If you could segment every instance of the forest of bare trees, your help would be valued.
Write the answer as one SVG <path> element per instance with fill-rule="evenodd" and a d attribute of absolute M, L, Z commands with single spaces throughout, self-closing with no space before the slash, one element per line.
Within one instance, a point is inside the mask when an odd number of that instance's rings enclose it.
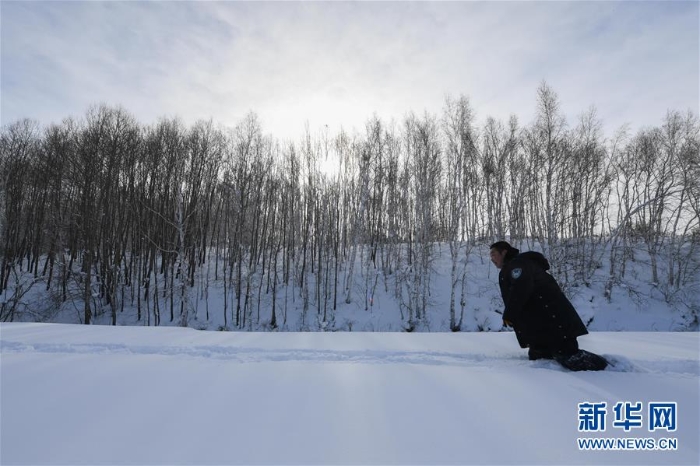
<path fill-rule="evenodd" d="M 223 317 L 226 328 L 249 329 L 263 321 L 273 329 L 286 322 L 290 302 L 301 303 L 304 329 L 332 325 L 333 313 L 341 303 L 359 302 L 369 309 L 379 288 L 394 295 L 407 331 L 419 326 L 430 311 L 432 270 L 438 249 L 448 250 L 451 267 L 450 328 L 459 331 L 466 306 L 466 259 L 476 247 L 505 237 L 515 244 L 539 248 L 551 259 L 553 273 L 565 287 L 586 285 L 601 266 L 608 270 L 603 296 L 609 300 L 618 291 L 635 250 L 642 246 L 650 259 L 652 282 L 670 301 L 680 289 L 698 285 L 700 243 L 700 125 L 697 114 L 668 111 L 659 127 L 604 136 L 601 122 L 592 108 L 574 122 L 566 122 L 556 93 L 544 82 L 537 91 L 537 119 L 523 127 L 515 116 L 506 122 L 488 118 L 480 125 L 467 97 L 447 98 L 442 115 L 408 115 L 399 123 L 388 124 L 374 115 L 362 131 L 351 134 L 305 133 L 298 142 L 281 142 L 266 134 L 254 113 L 231 129 L 206 120 L 187 127 L 179 119 L 165 119 L 144 127 L 123 107 L 93 106 L 81 119 L 69 119 L 45 127 L 26 119 L 2 127 L 0 141 L 0 321 L 40 320 L 66 304 L 78 309 L 81 323 L 90 324 L 96 314 L 108 314 L 113 325 L 124 308 L 133 309 L 144 326 L 172 322 L 188 326 L 195 303 L 215 287 L 223 287 L 224 305 L 199 310 L 198 318 Z M 39 305 L 24 298 L 40 287 L 46 299 Z"/>

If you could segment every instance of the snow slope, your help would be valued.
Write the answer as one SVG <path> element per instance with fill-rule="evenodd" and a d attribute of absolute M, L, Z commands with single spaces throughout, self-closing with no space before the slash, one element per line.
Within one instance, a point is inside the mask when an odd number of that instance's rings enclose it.
<path fill-rule="evenodd" d="M 697 332 L 669 333 L 596 333 L 580 338 L 581 347 L 607 355 L 617 364 L 604 372 L 567 372 L 551 361 L 528 361 L 511 333 L 300 333 L 204 332 L 191 329 L 0 323 L 0 464 L 551 464 L 699 464 L 700 336 Z M 677 431 L 648 431 L 645 411 L 643 427 L 626 431 L 613 425 L 613 406 L 618 402 L 639 402 L 646 408 L 650 402 L 677 402 Z M 577 438 L 597 438 L 676 438 L 676 451 L 580 451 Z M 579 403 L 607 402 L 606 432 L 579 432 Z"/>
<path fill-rule="evenodd" d="M 700 277 L 672 293 L 667 284 L 653 283 L 649 258 L 642 245 L 637 245 L 634 254 L 635 259 L 626 264 L 626 275 L 613 289 L 611 299 L 605 299 L 605 287 L 610 278 L 608 254 L 601 255 L 601 268 L 596 270 L 588 285 L 570 286 L 565 290 L 583 320 L 591 331 L 697 331 L 700 312 Z M 402 332 L 407 326 L 407 309 L 402 310 L 395 294 L 397 274 L 383 275 L 381 268 L 370 268 L 369 279 L 358 255 L 354 270 L 352 301 L 346 304 L 342 288 L 348 272 L 341 267 L 339 272 L 340 294 L 337 300 L 337 309 L 333 311 L 333 299 L 320 305 L 316 300 L 314 275 L 309 278 L 309 307 L 304 315 L 302 292 L 298 287 L 279 284 L 276 305 L 277 331 L 359 331 Z M 200 271 L 194 287 L 188 290 L 190 308 L 188 325 L 196 329 L 269 331 L 273 298 L 269 287 L 254 288 L 253 310 L 249 319 L 237 327 L 234 320 L 236 297 L 232 285 L 225 288 L 220 276 L 215 280 L 215 262 L 211 254 L 207 263 Z M 490 263 L 488 245 L 481 245 L 463 258 L 466 275 L 462 331 L 501 331 L 503 304 L 498 286 L 498 270 Z M 79 287 L 72 290 L 67 301 L 63 302 L 55 289 L 47 292 L 46 279 L 25 271 L 21 276 L 21 289 L 29 291 L 20 299 L 16 321 L 34 321 L 77 324 L 83 322 L 83 289 Z M 427 315 L 415 326 L 418 332 L 444 332 L 450 330 L 451 260 L 448 245 L 438 244 L 435 249 Z M 138 293 L 130 286 L 120 298 L 125 308 L 116 312 L 116 324 L 120 326 L 154 326 L 153 306 L 144 306 L 139 320 L 136 306 Z M 167 295 L 160 295 L 161 326 L 175 326 L 181 324 L 179 294 L 171 301 Z M 111 325 L 111 308 L 96 298 L 92 302 L 93 324 Z M 10 288 L 0 293 L 0 305 L 13 302 L 16 284 L 10 281 Z M 460 286 L 456 287 L 455 305 L 458 321 L 460 314 Z M 366 283 L 376 283 L 371 300 L 367 299 Z M 691 258 L 690 268 L 694 267 L 700 258 Z M 520 244 L 523 250 L 532 249 L 526 244 Z M 322 321 L 323 311 L 327 311 L 326 322 Z M 174 306 L 176 310 L 171 317 L 170 309 Z M 253 282 L 260 284 L 258 276 Z"/>

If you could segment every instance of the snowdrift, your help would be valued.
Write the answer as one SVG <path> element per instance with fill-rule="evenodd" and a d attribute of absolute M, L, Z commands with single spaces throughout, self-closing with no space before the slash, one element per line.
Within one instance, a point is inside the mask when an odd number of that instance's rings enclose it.
<path fill-rule="evenodd" d="M 581 346 L 609 357 L 615 366 L 601 372 L 568 372 L 552 361 L 529 361 L 510 333 L 304 333 L 204 332 L 191 329 L 18 323 L 0 325 L 1 360 L 0 464 L 650 464 L 699 464 L 700 336 L 697 332 L 672 333 L 654 332 L 593 333 L 580 339 Z M 586 425 L 585 403 L 602 407 L 605 414 L 597 431 Z M 673 425 L 649 411 L 653 403 L 675 403 Z M 625 430 L 619 422 L 636 419 L 631 411 L 614 409 L 618 403 L 644 407 L 637 413 L 642 425 Z M 594 451 L 579 442 L 593 439 L 613 440 Z"/>

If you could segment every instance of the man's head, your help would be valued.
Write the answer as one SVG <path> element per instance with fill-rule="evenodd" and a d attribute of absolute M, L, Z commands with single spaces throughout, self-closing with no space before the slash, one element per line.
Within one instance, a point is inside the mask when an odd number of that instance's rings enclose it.
<path fill-rule="evenodd" d="M 504 241 L 500 241 L 495 243 L 490 246 L 490 258 L 495 267 L 500 270 L 504 265 L 508 261 L 515 257 L 519 253 L 518 249 L 512 247 L 508 242 Z"/>

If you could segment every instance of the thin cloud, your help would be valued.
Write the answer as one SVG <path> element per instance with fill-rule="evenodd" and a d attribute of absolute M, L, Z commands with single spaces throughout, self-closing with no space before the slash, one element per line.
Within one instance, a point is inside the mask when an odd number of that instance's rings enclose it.
<path fill-rule="evenodd" d="M 534 118 L 537 85 L 545 79 L 559 95 L 569 122 L 575 125 L 576 115 L 595 105 L 609 132 L 625 122 L 637 127 L 659 123 L 668 108 L 698 111 L 698 2 L 341 2 L 2 2 L 2 85 L 1 124 L 28 117 L 47 123 L 69 116 L 81 116 L 89 105 L 99 102 L 123 105 L 145 124 L 161 116 L 179 116 L 186 122 L 210 118 L 233 127 L 250 111 L 258 113 L 266 131 L 283 138 L 300 137 L 307 120 L 312 130 L 323 126 L 361 129 L 374 112 L 383 119 L 401 119 L 408 111 L 440 113 L 446 94 L 469 96 L 480 121 L 491 115 L 502 120 L 515 113 L 525 125 Z"/>

